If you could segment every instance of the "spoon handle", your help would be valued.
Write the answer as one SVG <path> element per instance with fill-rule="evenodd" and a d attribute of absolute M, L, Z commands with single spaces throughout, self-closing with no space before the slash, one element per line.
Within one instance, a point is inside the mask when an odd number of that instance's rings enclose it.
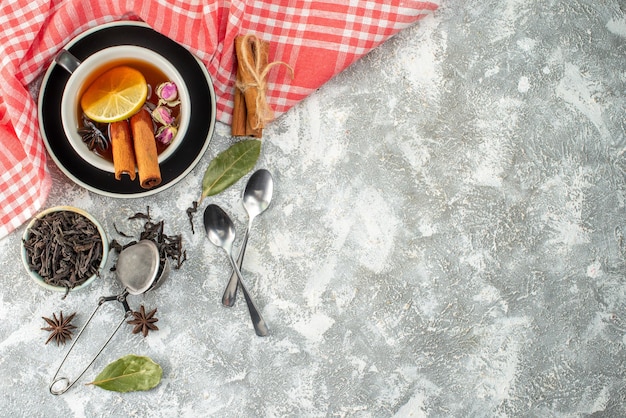
<path fill-rule="evenodd" d="M 236 300 L 238 276 L 234 268 L 227 285 L 222 298 L 222 304 L 225 306 L 230 307 L 234 306 Z M 241 272 L 241 269 L 248 241 L 250 229 L 250 223 L 244 234 L 240 250 L 236 262 L 239 269 Z"/>
<path fill-rule="evenodd" d="M 264 320 L 250 296 L 246 287 L 245 286 L 241 273 L 231 253 L 229 259 L 233 268 L 238 278 L 238 282 L 242 289 L 248 308 L 255 332 L 259 336 L 267 336 L 269 332 L 266 324 Z"/>

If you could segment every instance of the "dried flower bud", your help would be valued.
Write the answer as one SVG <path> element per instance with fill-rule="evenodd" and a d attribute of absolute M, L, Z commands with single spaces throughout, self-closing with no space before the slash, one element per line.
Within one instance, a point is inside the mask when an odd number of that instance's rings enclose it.
<path fill-rule="evenodd" d="M 175 83 L 171 82 L 164 82 L 159 85 L 156 90 L 156 93 L 159 98 L 167 102 L 171 102 L 177 99 L 177 88 Z"/>
<path fill-rule="evenodd" d="M 157 106 L 152 112 L 152 118 L 158 123 L 165 125 L 169 125 L 173 123 L 174 119 L 172 115 L 170 110 L 166 107 L 162 106 Z"/>
<path fill-rule="evenodd" d="M 155 138 L 162 143 L 166 145 L 170 143 L 176 134 L 177 132 L 177 128 L 173 126 L 169 125 L 167 126 L 163 126 L 158 129 Z"/>

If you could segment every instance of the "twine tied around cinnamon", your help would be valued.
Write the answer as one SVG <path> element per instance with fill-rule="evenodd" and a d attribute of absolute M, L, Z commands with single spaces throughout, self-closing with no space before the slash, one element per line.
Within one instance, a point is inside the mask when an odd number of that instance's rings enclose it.
<path fill-rule="evenodd" d="M 235 109 L 241 101 L 238 95 L 239 91 L 245 100 L 245 110 L 248 128 L 244 134 L 255 136 L 261 136 L 260 131 L 266 123 L 274 118 L 274 114 L 267 101 L 266 93 L 267 89 L 267 75 L 273 67 L 281 65 L 286 67 L 293 79 L 294 71 L 290 65 L 282 61 L 275 61 L 268 64 L 269 43 L 261 40 L 253 34 L 249 34 L 242 36 L 237 36 L 235 45 L 238 62 L 238 67 L 235 97 Z M 242 120 L 234 120 L 243 118 L 240 110 L 234 109 L 233 116 L 233 135 L 237 135 L 234 125 L 241 124 Z"/>

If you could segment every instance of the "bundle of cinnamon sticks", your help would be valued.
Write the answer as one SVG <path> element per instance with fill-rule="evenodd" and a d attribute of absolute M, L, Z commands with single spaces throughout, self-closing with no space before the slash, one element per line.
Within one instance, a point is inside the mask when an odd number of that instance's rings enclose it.
<path fill-rule="evenodd" d="M 137 168 L 141 188 L 150 189 L 160 184 L 162 179 L 158 162 L 158 154 L 152 126 L 152 120 L 148 111 L 144 108 L 130 118 L 130 122 L 126 121 L 114 122 L 110 124 L 110 131 L 115 177 L 119 181 L 124 173 L 135 181 Z"/>
<path fill-rule="evenodd" d="M 272 110 L 267 103 L 266 94 L 267 87 L 266 80 L 269 69 L 276 65 L 284 65 L 290 72 L 293 78 L 293 68 L 284 62 L 277 61 L 269 63 L 269 57 L 270 47 L 269 42 L 261 40 L 254 35 L 238 35 L 235 41 L 235 52 L 237 59 L 237 79 L 234 94 L 234 105 L 232 119 L 231 132 L 232 136 L 248 136 L 261 139 L 264 126 L 269 121 L 273 119 L 274 115 Z"/>

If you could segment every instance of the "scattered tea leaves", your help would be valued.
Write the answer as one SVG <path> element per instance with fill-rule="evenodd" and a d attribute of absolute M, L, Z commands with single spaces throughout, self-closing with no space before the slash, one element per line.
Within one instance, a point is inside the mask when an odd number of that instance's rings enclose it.
<path fill-rule="evenodd" d="M 103 244 L 98 230 L 94 223 L 81 214 L 70 211 L 57 211 L 46 214 L 35 222 L 29 230 L 28 238 L 24 242 L 29 268 L 39 274 L 46 283 L 55 286 L 65 287 L 67 291 L 82 284 L 94 274 L 98 274 L 98 270 L 103 254 Z"/>
<path fill-rule="evenodd" d="M 89 385 L 95 385 L 106 390 L 121 392 L 142 391 L 150 390 L 155 387 L 160 383 L 163 372 L 161 366 L 148 357 L 134 355 L 130 354 L 123 357 L 111 363 L 104 368 Z"/>
<path fill-rule="evenodd" d="M 193 218 L 194 214 L 198 211 L 198 202 L 193 200 L 192 205 L 192 206 L 186 209 L 186 212 L 190 223 L 192 234 L 196 234 L 195 233 L 193 222 Z"/>
<path fill-rule="evenodd" d="M 129 220 L 145 220 L 142 232 L 140 232 L 138 240 L 134 240 L 124 245 L 120 244 L 117 240 L 113 240 L 110 245 L 118 254 L 124 249 L 135 244 L 140 240 L 147 239 L 153 241 L 158 247 L 161 260 L 159 274 L 164 265 L 165 259 L 167 257 L 176 262 L 174 268 L 179 269 L 187 258 L 186 252 L 183 248 L 182 243 L 182 234 L 171 236 L 164 233 L 164 221 L 154 222 L 150 215 L 150 208 L 148 207 L 146 213 L 137 213 L 130 217 Z M 120 231 L 114 223 L 114 227 L 117 233 L 126 238 L 131 238 L 133 235 Z"/>
<path fill-rule="evenodd" d="M 256 139 L 251 139 L 238 142 L 232 145 L 213 159 L 210 163 L 205 172 L 202 183 L 202 192 L 200 202 L 205 197 L 217 194 L 229 187 L 254 168 L 260 154 L 261 146 L 261 141 Z"/>

